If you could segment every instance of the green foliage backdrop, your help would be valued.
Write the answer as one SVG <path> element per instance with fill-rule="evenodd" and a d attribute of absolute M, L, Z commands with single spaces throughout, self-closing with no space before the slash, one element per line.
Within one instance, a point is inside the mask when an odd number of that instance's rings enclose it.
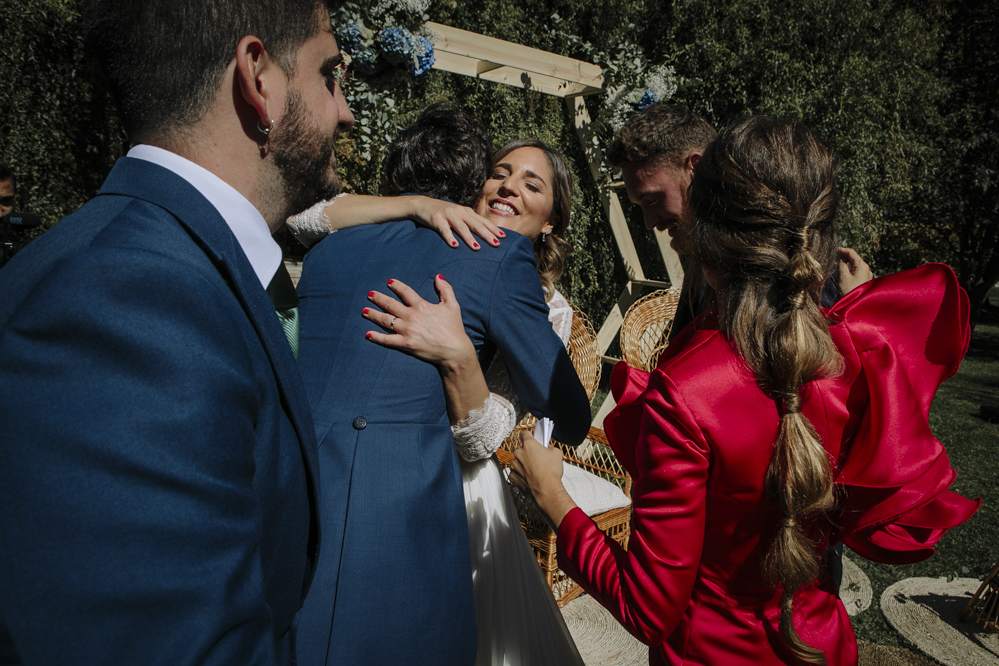
<path fill-rule="evenodd" d="M 93 65 L 85 56 L 79 28 L 79 0 L 6 0 L 0 4 L 0 82 L 0 157 L 15 173 L 17 180 L 17 210 L 38 213 L 48 227 L 95 195 L 114 162 L 127 148 L 127 140 L 110 98 Z"/>
<path fill-rule="evenodd" d="M 739 115 L 762 113 L 798 119 L 816 128 L 842 156 L 843 239 L 864 254 L 880 274 L 935 260 L 951 263 L 976 303 L 984 303 L 987 288 L 999 279 L 999 232 L 996 183 L 999 172 L 999 104 L 996 51 L 991 41 L 999 31 L 999 2 L 980 0 L 804 0 L 795 4 L 767 0 L 509 0 L 433 0 L 425 13 L 434 21 L 612 67 L 641 60 L 649 66 L 672 65 L 683 83 L 673 100 L 690 106 L 719 127 Z M 0 81 L 0 155 L 19 175 L 18 209 L 40 213 L 49 226 L 92 196 L 127 142 L 97 74 L 84 55 L 79 32 L 79 0 L 9 0 L 0 5 Z M 446 99 L 463 104 L 490 126 L 496 144 L 528 135 L 547 141 L 567 154 L 576 181 L 572 241 L 575 249 L 560 287 L 598 323 L 612 305 L 626 278 L 567 111 L 559 99 L 433 70 L 421 77 L 387 114 L 396 126 L 408 124 L 427 103 Z M 358 192 L 377 192 L 381 159 L 362 159 L 355 133 L 343 137 L 338 147 L 346 189 Z M 667 277 L 653 238 L 643 228 L 639 211 L 624 203 L 648 278 Z M 381 127 L 373 139 L 376 154 L 392 137 Z M 604 95 L 585 100 L 596 119 Z"/>

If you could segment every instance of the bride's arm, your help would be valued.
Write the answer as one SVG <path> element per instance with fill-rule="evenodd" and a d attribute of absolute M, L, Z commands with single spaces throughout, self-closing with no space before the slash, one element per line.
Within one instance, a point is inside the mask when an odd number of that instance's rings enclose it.
<path fill-rule="evenodd" d="M 303 213 L 288 218 L 287 225 L 298 240 L 308 247 L 332 232 L 355 226 L 411 219 L 438 232 L 449 245 L 456 248 L 455 232 L 471 249 L 478 249 L 479 245 L 473 237 L 473 233 L 492 245 L 499 245 L 498 237 L 504 237 L 505 233 L 498 227 L 467 207 L 450 202 L 419 195 L 394 196 L 384 197 L 364 195 L 339 195 L 333 199 L 318 203 Z"/>

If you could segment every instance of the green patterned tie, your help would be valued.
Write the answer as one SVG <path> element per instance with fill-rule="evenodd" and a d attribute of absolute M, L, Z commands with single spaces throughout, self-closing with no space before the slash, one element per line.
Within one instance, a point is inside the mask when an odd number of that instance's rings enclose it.
<path fill-rule="evenodd" d="M 298 297 L 293 283 L 286 267 L 282 261 L 266 290 L 275 308 L 277 315 L 288 341 L 294 356 L 297 360 L 299 349 Z"/>

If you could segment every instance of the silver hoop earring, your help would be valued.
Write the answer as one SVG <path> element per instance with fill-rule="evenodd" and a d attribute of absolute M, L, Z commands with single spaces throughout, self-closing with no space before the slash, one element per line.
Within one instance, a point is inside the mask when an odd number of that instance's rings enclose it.
<path fill-rule="evenodd" d="M 262 133 L 266 138 L 269 134 L 273 128 L 275 120 L 271 119 L 269 127 L 263 127 L 259 118 L 257 122 L 257 127 L 258 131 Z"/>

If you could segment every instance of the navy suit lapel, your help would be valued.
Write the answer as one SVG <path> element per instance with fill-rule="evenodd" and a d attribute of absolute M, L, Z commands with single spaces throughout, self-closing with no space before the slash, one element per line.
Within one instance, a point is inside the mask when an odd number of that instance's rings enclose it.
<path fill-rule="evenodd" d="M 316 509 L 316 486 L 318 478 L 318 465 L 311 414 L 294 357 L 271 302 L 235 237 L 217 210 L 190 184 L 169 170 L 147 161 L 125 157 L 118 161 L 97 195 L 121 195 L 141 199 L 167 210 L 184 226 L 231 286 L 261 339 L 278 381 L 279 389 L 288 407 L 290 418 L 298 436 L 308 470 L 313 513 Z M 314 514 L 315 525 L 319 521 Z"/>

